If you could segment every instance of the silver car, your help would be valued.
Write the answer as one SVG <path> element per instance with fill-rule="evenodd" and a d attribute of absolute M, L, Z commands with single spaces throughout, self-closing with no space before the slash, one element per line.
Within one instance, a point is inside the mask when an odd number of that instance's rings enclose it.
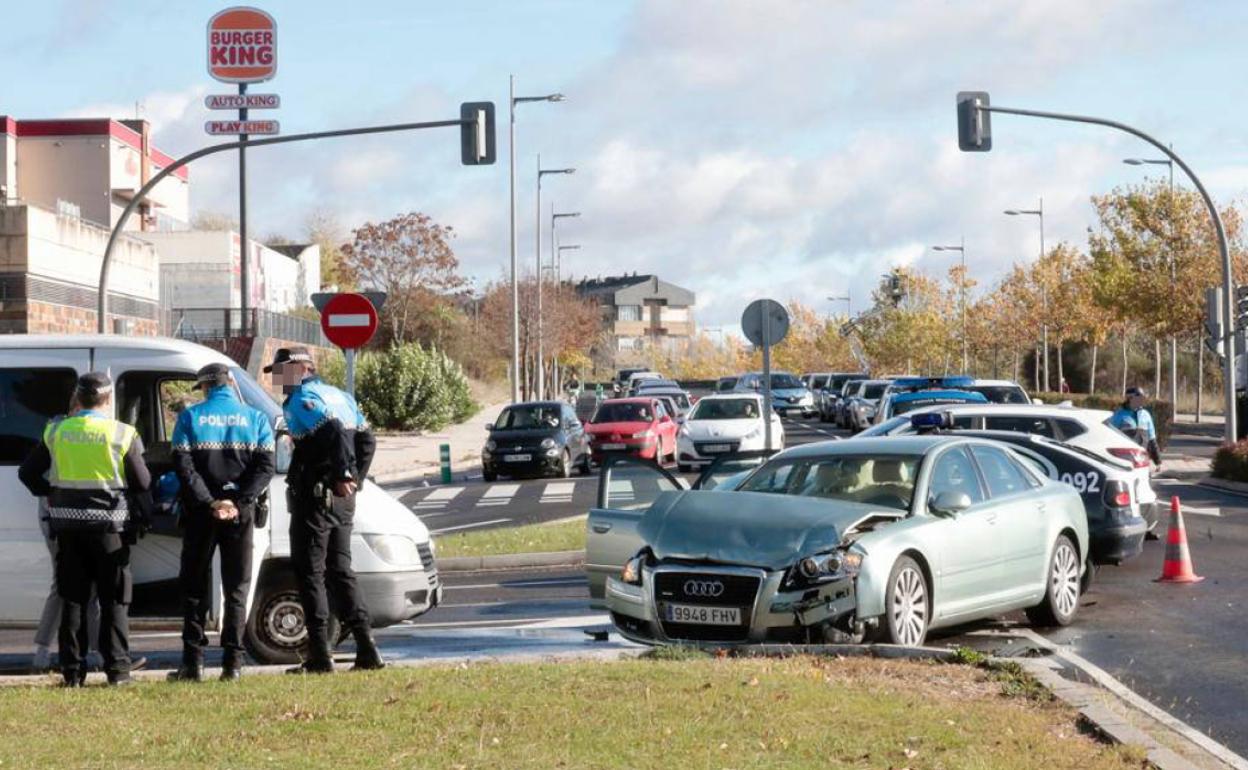
<path fill-rule="evenodd" d="M 1068 485 L 1052 481 L 1004 445 L 988 440 L 938 435 L 880 439 L 856 439 L 799 446 L 776 455 L 727 491 L 685 490 L 675 478 L 655 466 L 629 461 L 603 468 L 597 508 L 589 513 L 587 560 L 592 600 L 607 608 L 618 631 L 632 640 L 649 644 L 684 643 L 719 646 L 744 643 L 845 641 L 871 638 L 909 646 L 922 645 L 929 630 L 1022 608 L 1038 624 L 1067 625 L 1076 614 L 1089 547 L 1087 518 L 1079 494 Z"/>

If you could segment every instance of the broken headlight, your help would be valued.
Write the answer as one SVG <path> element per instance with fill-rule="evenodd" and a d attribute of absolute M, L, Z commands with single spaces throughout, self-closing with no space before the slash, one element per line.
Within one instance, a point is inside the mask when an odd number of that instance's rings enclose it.
<path fill-rule="evenodd" d="M 832 552 L 804 557 L 791 567 L 785 581 L 785 588 L 795 589 L 856 576 L 862 563 L 863 554 L 844 548 L 840 548 Z"/>
<path fill-rule="evenodd" d="M 638 586 L 642 584 L 642 573 L 643 569 L 650 561 L 650 553 L 646 548 L 636 554 L 627 561 L 621 570 L 619 579 L 624 583 Z"/>

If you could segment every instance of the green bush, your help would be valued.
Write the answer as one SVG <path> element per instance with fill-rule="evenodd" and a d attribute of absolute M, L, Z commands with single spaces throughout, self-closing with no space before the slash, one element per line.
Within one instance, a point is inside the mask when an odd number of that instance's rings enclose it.
<path fill-rule="evenodd" d="M 393 430 L 438 430 L 451 423 L 463 421 L 474 414 L 478 407 L 472 399 L 467 377 L 456 362 L 437 349 L 426 349 L 417 343 L 408 343 L 380 351 L 369 351 L 358 354 L 356 360 L 356 398 L 368 419 L 375 427 Z M 339 352 L 322 360 L 320 372 L 324 380 L 338 387 L 345 387 L 345 360 Z"/>
<path fill-rule="evenodd" d="M 1042 392 L 1032 394 L 1032 398 L 1036 398 L 1047 404 L 1054 404 L 1069 400 L 1075 407 L 1113 411 L 1122 405 L 1124 398 L 1101 394 L 1086 394 Z M 1173 405 L 1166 401 L 1154 400 L 1148 403 L 1147 408 L 1151 412 L 1155 425 L 1159 447 L 1163 449 L 1167 446 L 1173 427 Z"/>
<path fill-rule="evenodd" d="M 1217 449 L 1214 456 L 1212 466 L 1212 476 L 1216 478 L 1241 482 L 1248 482 L 1248 438 L 1232 444 L 1224 444 Z"/>

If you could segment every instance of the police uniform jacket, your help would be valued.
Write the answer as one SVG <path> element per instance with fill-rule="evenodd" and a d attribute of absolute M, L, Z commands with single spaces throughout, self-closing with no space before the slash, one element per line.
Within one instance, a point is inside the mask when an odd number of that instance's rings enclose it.
<path fill-rule="evenodd" d="M 93 410 L 82 410 L 73 415 L 54 419 L 46 427 L 42 439 L 19 469 L 19 479 L 34 495 L 48 498 L 45 516 L 50 533 L 71 532 L 119 533 L 127 530 L 132 518 L 141 517 L 141 507 L 132 504 L 130 495 L 146 491 L 150 487 L 151 477 L 143 458 L 144 447 L 134 428 Z"/>
<path fill-rule="evenodd" d="M 192 511 L 206 509 L 216 500 L 230 500 L 241 506 L 250 506 L 266 491 L 275 471 L 274 457 L 275 445 L 274 434 L 267 415 L 243 403 L 229 384 L 211 388 L 203 401 L 185 408 L 179 415 L 173 432 L 173 453 L 175 469 L 181 484 L 183 499 Z"/>
<path fill-rule="evenodd" d="M 286 423 L 295 445 L 289 475 L 292 484 L 307 487 L 319 482 L 329 484 L 348 479 L 359 481 L 366 477 L 375 451 L 375 440 L 366 419 L 352 396 L 314 376 L 305 380 L 287 396 L 283 406 Z"/>

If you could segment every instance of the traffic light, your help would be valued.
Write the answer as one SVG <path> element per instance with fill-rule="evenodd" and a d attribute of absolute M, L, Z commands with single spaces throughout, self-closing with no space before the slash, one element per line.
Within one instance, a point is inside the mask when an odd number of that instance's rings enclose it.
<path fill-rule="evenodd" d="M 894 272 L 888 276 L 888 288 L 890 298 L 894 306 L 897 306 L 904 297 L 905 293 L 902 277 L 899 273 Z"/>
<path fill-rule="evenodd" d="M 962 151 L 973 152 L 986 152 L 992 149 L 991 128 L 991 113 L 978 108 L 989 106 L 989 96 L 987 92 L 958 92 L 957 97 L 957 104 L 959 147 Z"/>
<path fill-rule="evenodd" d="M 1248 327 L 1248 285 L 1236 286 L 1235 293 L 1235 325 L 1236 329 L 1243 329 Z"/>
<path fill-rule="evenodd" d="M 461 151 L 461 160 L 463 165 L 485 165 L 494 164 L 496 157 L 494 106 L 493 102 L 471 102 L 461 104 Z"/>

